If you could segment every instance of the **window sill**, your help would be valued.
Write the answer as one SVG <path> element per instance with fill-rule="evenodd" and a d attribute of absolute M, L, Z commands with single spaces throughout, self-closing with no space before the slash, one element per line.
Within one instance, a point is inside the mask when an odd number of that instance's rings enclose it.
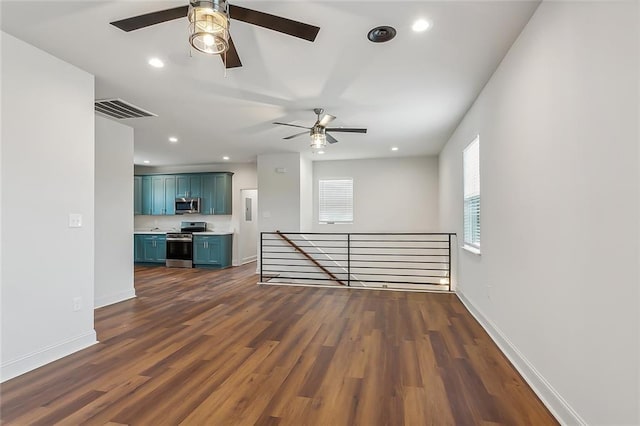
<path fill-rule="evenodd" d="M 481 254 L 481 253 L 480 249 L 469 245 L 464 245 L 460 247 L 462 248 L 462 249 L 476 255 L 480 256 Z"/>

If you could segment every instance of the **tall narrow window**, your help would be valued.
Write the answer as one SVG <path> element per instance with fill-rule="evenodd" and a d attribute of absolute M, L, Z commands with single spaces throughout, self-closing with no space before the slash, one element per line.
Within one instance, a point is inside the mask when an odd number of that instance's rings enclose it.
<path fill-rule="evenodd" d="M 353 222 L 353 179 L 321 179 L 319 182 L 319 222 L 324 224 L 335 223 L 349 223 Z"/>
<path fill-rule="evenodd" d="M 464 195 L 464 245 L 478 251 L 480 250 L 480 184 L 479 161 L 479 136 L 475 136 L 477 137 L 467 146 L 463 152 Z"/>

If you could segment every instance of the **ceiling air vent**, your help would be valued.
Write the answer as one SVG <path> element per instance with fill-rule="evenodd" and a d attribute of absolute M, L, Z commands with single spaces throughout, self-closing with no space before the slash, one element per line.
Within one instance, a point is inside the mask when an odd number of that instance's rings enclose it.
<path fill-rule="evenodd" d="M 119 99 L 104 99 L 95 101 L 95 112 L 114 118 L 121 119 L 149 117 L 155 117 L 157 115 L 142 109 L 136 106 Z"/>

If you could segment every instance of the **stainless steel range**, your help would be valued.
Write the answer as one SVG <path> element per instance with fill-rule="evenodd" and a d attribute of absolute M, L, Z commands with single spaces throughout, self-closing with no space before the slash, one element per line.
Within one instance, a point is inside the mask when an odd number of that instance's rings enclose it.
<path fill-rule="evenodd" d="M 192 268 L 193 264 L 193 232 L 201 232 L 206 231 L 206 222 L 181 222 L 181 229 L 179 233 L 167 233 L 166 238 L 166 267 L 173 267 Z"/>

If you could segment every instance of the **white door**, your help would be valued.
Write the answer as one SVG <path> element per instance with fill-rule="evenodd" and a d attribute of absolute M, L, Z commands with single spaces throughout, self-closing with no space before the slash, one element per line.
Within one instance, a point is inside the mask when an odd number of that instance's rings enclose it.
<path fill-rule="evenodd" d="M 241 192 L 241 202 L 242 210 L 239 228 L 239 254 L 240 264 L 248 263 L 257 260 L 258 243 L 257 208 L 258 196 L 257 189 L 243 189 Z"/>

